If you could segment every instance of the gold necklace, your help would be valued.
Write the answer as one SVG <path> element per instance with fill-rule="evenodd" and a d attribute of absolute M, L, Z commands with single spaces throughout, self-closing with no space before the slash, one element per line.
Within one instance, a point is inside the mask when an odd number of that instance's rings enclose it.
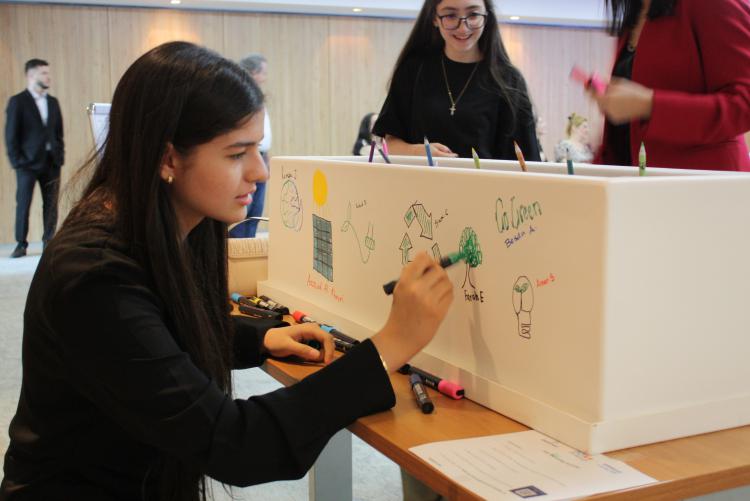
<path fill-rule="evenodd" d="M 444 54 L 441 58 L 441 62 L 444 79 L 446 86 L 451 106 L 449 109 L 452 117 L 456 110 L 456 106 L 458 102 L 461 98 L 467 89 L 478 67 L 479 62 L 476 63 L 472 71 L 463 88 L 456 99 L 454 100 L 450 86 L 448 80 L 446 68 L 444 63 L 445 57 Z"/>

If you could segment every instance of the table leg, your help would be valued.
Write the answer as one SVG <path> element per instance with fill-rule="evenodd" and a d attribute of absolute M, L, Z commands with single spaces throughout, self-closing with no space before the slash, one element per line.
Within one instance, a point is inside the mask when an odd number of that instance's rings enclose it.
<path fill-rule="evenodd" d="M 352 484 L 352 440 L 351 433 L 345 429 L 335 434 L 323 450 L 309 474 L 309 501 L 352 501 L 353 497 Z"/>

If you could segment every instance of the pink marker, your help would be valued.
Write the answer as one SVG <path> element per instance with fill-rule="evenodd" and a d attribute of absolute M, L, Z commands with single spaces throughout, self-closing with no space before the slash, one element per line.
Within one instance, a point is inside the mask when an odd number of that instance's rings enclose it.
<path fill-rule="evenodd" d="M 599 96 L 605 95 L 607 85 L 599 76 L 596 72 L 589 74 L 576 65 L 571 71 L 570 77 L 583 85 L 587 89 L 591 88 Z"/>
<path fill-rule="evenodd" d="M 425 385 L 434 389 L 445 395 L 455 399 L 459 399 L 463 398 L 465 393 L 464 388 L 457 383 L 440 378 L 411 365 L 407 364 L 399 369 L 399 372 L 405 374 L 418 374 L 422 379 Z"/>

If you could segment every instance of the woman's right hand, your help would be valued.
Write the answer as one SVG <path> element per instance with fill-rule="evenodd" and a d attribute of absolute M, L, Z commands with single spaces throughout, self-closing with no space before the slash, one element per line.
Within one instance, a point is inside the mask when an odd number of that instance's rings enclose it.
<path fill-rule="evenodd" d="M 398 370 L 432 340 L 444 318 L 453 299 L 453 286 L 445 270 L 425 252 L 418 253 L 414 260 L 404 267 L 393 294 L 393 301 L 389 317 L 384 327 L 371 338 L 391 373 Z"/>

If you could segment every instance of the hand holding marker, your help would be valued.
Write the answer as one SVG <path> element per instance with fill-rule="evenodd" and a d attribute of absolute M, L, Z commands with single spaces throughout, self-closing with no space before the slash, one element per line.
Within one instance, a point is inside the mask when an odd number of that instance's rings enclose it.
<path fill-rule="evenodd" d="M 345 353 L 354 347 L 359 341 L 344 334 L 331 326 L 321 324 L 311 318 L 305 313 L 298 310 L 291 314 L 298 323 L 311 323 L 320 324 L 321 329 L 332 335 L 336 349 Z"/>
<path fill-rule="evenodd" d="M 590 89 L 598 96 L 603 96 L 606 92 L 607 85 L 601 80 L 597 73 L 588 74 L 579 67 L 578 66 L 574 66 L 571 71 L 570 77 L 575 80 L 581 83 L 587 91 Z"/>
<path fill-rule="evenodd" d="M 446 268 L 458 262 L 464 258 L 463 253 L 452 253 L 440 259 L 439 263 L 442 268 Z M 388 295 L 392 295 L 398 281 L 399 280 L 393 280 L 383 285 L 384 292 Z"/>

